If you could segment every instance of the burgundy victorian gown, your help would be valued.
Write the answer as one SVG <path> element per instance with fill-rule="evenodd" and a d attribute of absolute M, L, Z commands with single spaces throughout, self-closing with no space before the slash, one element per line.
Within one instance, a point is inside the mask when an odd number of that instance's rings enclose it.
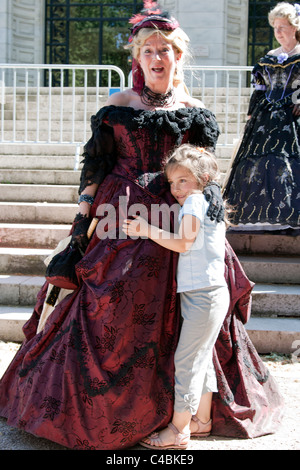
<path fill-rule="evenodd" d="M 84 257 L 77 267 L 77 271 L 80 287 L 63 299 L 54 310 L 40 334 L 36 332 L 48 285 L 44 285 L 39 294 L 33 314 L 24 327 L 25 340 L 0 381 L 0 416 L 7 418 L 8 424 L 73 449 L 88 449 L 111 450 L 132 447 L 151 432 L 167 425 L 171 418 L 173 409 L 174 355 L 180 329 L 179 299 L 176 293 L 176 276 L 177 254 L 167 250 L 147 239 L 130 239 L 118 228 L 131 204 L 141 204 L 150 210 L 152 204 L 175 204 L 161 172 L 165 155 L 176 145 L 187 142 L 203 146 L 215 146 L 219 132 L 213 113 L 205 109 L 193 108 L 171 111 L 143 111 L 125 107 L 105 106 L 92 119 L 92 136 L 85 148 L 81 190 L 89 182 L 100 183 L 92 209 L 92 215 L 104 215 L 103 207 L 115 208 L 117 216 L 114 221 L 115 235 L 105 238 L 105 224 L 94 233 Z M 244 327 L 250 312 L 252 283 L 247 279 L 231 247 L 226 245 L 226 275 L 231 295 L 231 304 L 214 351 L 214 361 L 217 373 L 219 392 L 214 395 L 212 413 L 214 435 L 250 438 L 274 432 L 281 420 L 282 399 L 276 385 L 248 337 Z"/>

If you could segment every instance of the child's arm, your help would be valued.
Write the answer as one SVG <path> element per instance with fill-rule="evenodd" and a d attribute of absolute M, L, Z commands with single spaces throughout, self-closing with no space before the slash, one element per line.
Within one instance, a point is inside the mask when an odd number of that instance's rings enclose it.
<path fill-rule="evenodd" d="M 147 237 L 163 247 L 176 252 L 185 252 L 189 250 L 195 240 L 200 228 L 200 222 L 198 218 L 192 215 L 184 215 L 180 225 L 178 234 L 171 233 L 150 224 L 144 219 L 136 215 L 134 220 L 125 219 L 123 225 L 123 231 L 130 236 Z"/>

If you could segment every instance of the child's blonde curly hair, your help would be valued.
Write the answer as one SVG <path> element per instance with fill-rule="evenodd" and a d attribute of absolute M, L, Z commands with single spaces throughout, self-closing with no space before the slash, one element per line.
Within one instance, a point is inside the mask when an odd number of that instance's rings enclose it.
<path fill-rule="evenodd" d="M 170 169 L 179 166 L 185 168 L 193 174 L 195 178 L 199 183 L 200 189 L 203 190 L 207 184 L 212 183 L 220 184 L 221 176 L 218 163 L 215 155 L 204 148 L 191 145 L 192 144 L 183 144 L 176 148 L 169 156 L 165 164 L 164 171 L 166 178 L 168 177 L 168 173 Z M 225 222 L 227 226 L 232 225 L 230 221 L 230 215 L 233 211 L 233 208 L 228 205 L 226 201 L 224 201 L 225 215 Z"/>
<path fill-rule="evenodd" d="M 183 144 L 174 150 L 167 160 L 165 167 L 165 176 L 172 165 L 185 167 L 192 173 L 203 189 L 207 183 L 213 181 L 219 183 L 221 178 L 221 177 L 217 160 L 215 156 L 204 148 L 198 147 L 188 144 Z"/>

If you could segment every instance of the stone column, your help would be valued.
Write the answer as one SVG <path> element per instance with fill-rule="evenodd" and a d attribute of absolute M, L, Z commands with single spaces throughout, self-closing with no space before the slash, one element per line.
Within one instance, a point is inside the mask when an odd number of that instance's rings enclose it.
<path fill-rule="evenodd" d="M 248 0 L 215 0 L 211 1 L 203 0 L 162 0 L 159 2 L 177 18 L 181 26 L 188 35 L 191 41 L 191 49 L 193 56 L 193 64 L 198 65 L 247 65 L 248 16 Z"/>
<path fill-rule="evenodd" d="M 10 0 L 8 3 L 8 26 L 10 38 L 10 46 L 8 52 L 8 63 L 32 63 L 39 64 L 44 63 L 44 58 L 45 4 L 44 0 Z"/>
<path fill-rule="evenodd" d="M 227 0 L 227 14 L 226 37 L 226 48 L 225 65 L 247 65 L 248 34 L 248 17 L 249 9 L 248 0 Z"/>
<path fill-rule="evenodd" d="M 44 0 L 0 0 L 0 55 L 0 62 L 8 64 L 44 64 L 44 59 L 45 4 Z M 30 70 L 28 78 L 28 85 L 33 87 L 36 83 L 36 73 Z M 17 77 L 16 86 L 22 86 L 25 82 L 25 77 L 23 72 L 18 72 Z M 10 86 L 13 82 L 12 73 L 6 73 L 5 78 L 5 85 Z"/>
<path fill-rule="evenodd" d="M 7 63 L 8 59 L 9 39 L 9 32 L 8 28 L 9 20 L 8 12 L 9 0 L 0 0 L 0 63 Z"/>

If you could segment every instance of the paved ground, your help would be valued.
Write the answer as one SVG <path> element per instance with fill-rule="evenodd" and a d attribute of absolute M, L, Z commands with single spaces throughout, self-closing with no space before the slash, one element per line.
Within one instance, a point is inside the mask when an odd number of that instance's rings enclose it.
<path fill-rule="evenodd" d="M 256 439 L 248 440 L 235 439 L 231 438 L 211 437 L 201 440 L 192 439 L 189 450 L 196 450 L 300 450 L 300 360 L 293 360 L 284 356 L 279 356 L 274 354 L 269 356 L 262 356 L 271 372 L 278 382 L 281 392 L 285 398 L 285 416 L 281 427 L 276 434 L 261 437 Z M 67 449 L 48 440 L 37 438 L 23 431 L 12 428 L 6 424 L 6 420 L 0 417 L 0 450 L 67 450 Z M 1 376 L 14 355 L 18 345 L 14 343 L 5 343 L 0 341 L 0 376 Z M 135 456 L 141 454 L 134 451 L 141 450 L 148 452 L 152 452 L 137 446 L 127 451 L 128 459 L 130 455 Z M 115 457 L 119 454 L 115 452 Z"/>

